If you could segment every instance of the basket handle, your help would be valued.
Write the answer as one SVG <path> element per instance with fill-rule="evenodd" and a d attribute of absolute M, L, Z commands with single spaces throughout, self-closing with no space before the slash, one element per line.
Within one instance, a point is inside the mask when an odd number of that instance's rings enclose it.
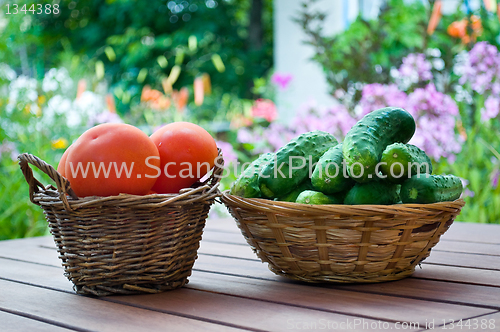
<path fill-rule="evenodd" d="M 72 210 L 67 199 L 67 194 L 73 199 L 78 199 L 78 197 L 71 188 L 69 180 L 62 176 L 56 169 L 39 158 L 33 155 L 26 153 L 18 155 L 19 165 L 29 186 L 30 201 L 37 205 L 41 205 L 34 200 L 34 194 L 40 192 L 40 188 L 44 192 L 46 189 L 41 182 L 34 178 L 33 172 L 28 164 L 35 166 L 50 177 L 56 184 L 60 199 L 63 203 L 65 208 L 70 211 Z"/>
<path fill-rule="evenodd" d="M 224 161 L 222 151 L 219 147 L 218 150 L 218 155 L 215 160 L 215 164 L 213 168 L 209 183 L 210 187 L 213 187 L 216 183 L 220 181 L 221 178 L 224 171 Z"/>

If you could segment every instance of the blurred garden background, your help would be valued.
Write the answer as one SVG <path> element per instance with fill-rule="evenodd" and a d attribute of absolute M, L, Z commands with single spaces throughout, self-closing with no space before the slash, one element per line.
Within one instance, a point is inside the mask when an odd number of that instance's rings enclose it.
<path fill-rule="evenodd" d="M 458 220 L 485 223 L 500 223 L 500 52 L 500 5 L 494 0 L 380 0 L 376 1 L 310 0 L 175 0 L 168 1 L 92 0 L 43 2 L 43 11 L 38 14 L 36 2 L 1 1 L 0 22 L 0 240 L 47 234 L 43 211 L 29 202 L 28 187 L 17 164 L 17 154 L 27 151 L 56 166 L 64 150 L 85 130 L 99 123 L 124 122 L 137 126 L 149 135 L 161 125 L 174 121 L 190 121 L 201 125 L 215 137 L 227 163 L 248 162 L 264 152 L 274 151 L 299 133 L 317 129 L 332 132 L 340 141 L 357 120 L 369 112 L 385 106 L 404 107 L 417 120 L 417 132 L 411 143 L 425 150 L 432 158 L 436 174 L 452 173 L 464 180 L 466 204 Z M 223 189 L 227 189 L 235 178 L 233 173 L 222 181 Z M 310 65 L 317 69 L 318 80 L 311 77 Z M 36 177 L 49 184 L 50 180 L 38 173 Z M 320 85 L 324 96 L 314 96 Z M 296 60 L 299 53 L 308 55 L 302 60 Z M 294 47 L 288 39 L 295 38 Z"/>

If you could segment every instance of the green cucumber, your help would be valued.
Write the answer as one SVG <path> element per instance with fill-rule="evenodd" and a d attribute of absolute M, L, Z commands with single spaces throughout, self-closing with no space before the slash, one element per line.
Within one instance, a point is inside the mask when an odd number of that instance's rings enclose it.
<path fill-rule="evenodd" d="M 388 180 L 397 183 L 401 183 L 408 179 L 413 175 L 426 173 L 431 174 L 432 172 L 432 164 L 430 159 L 423 150 L 411 144 L 395 143 L 386 147 L 382 154 L 380 165 L 381 172 L 386 175 Z"/>
<path fill-rule="evenodd" d="M 306 190 L 311 190 L 313 189 L 310 178 L 307 178 L 289 193 L 283 196 L 277 198 L 276 200 L 280 201 L 295 202 L 300 193 L 301 193 Z"/>
<path fill-rule="evenodd" d="M 400 199 L 399 195 L 400 185 L 384 180 L 379 180 L 366 183 L 356 183 L 348 192 L 344 200 L 344 204 L 349 205 L 369 204 L 372 205 L 389 205 L 398 203 Z"/>
<path fill-rule="evenodd" d="M 376 166 L 380 160 L 383 151 L 388 145 L 396 142 L 407 143 L 413 135 L 416 127 L 415 122 L 411 114 L 401 108 L 387 107 L 372 112 L 366 115 L 360 120 L 350 129 L 345 138 L 343 144 L 343 154 L 349 175 L 357 181 L 362 183 L 371 181 L 375 179 Z"/>
<path fill-rule="evenodd" d="M 403 203 L 416 203 L 423 204 L 447 201 L 452 201 L 458 199 L 462 193 L 463 189 L 463 185 L 461 180 L 459 177 L 452 175 L 437 175 L 422 174 L 413 176 L 401 184 L 401 199 Z"/>
<path fill-rule="evenodd" d="M 266 153 L 259 156 L 252 164 L 245 168 L 238 178 L 232 185 L 230 190 L 230 194 L 239 196 L 247 198 L 256 198 L 261 197 L 260 189 L 258 183 L 258 179 L 259 175 L 263 168 L 266 164 L 272 161 L 274 154 L 270 153 Z"/>
<path fill-rule="evenodd" d="M 326 195 L 320 192 L 311 190 L 307 190 L 300 193 L 296 200 L 296 203 L 316 205 L 329 204 L 342 204 L 342 199 L 336 196 L 332 195 Z"/>
<path fill-rule="evenodd" d="M 298 136 L 281 148 L 275 153 L 274 160 L 265 166 L 259 177 L 259 185 L 261 192 L 264 197 L 271 198 L 288 194 L 299 184 L 313 172 L 309 170 L 329 148 L 338 144 L 338 142 L 333 135 L 322 131 L 312 131 Z"/>
<path fill-rule="evenodd" d="M 343 160 L 342 143 L 341 143 L 331 148 L 322 155 L 315 167 L 311 178 L 311 182 L 314 189 L 326 194 L 332 194 L 344 191 L 351 188 L 355 183 L 353 179 L 349 177 L 345 170 Z"/>

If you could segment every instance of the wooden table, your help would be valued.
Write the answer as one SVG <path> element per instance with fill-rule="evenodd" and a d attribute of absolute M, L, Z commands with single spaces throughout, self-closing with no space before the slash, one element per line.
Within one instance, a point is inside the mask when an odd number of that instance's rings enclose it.
<path fill-rule="evenodd" d="M 316 286 L 294 282 L 274 275 L 253 253 L 231 219 L 209 219 L 189 284 L 181 289 L 153 295 L 117 296 L 98 298 L 76 295 L 72 289 L 72 285 L 65 277 L 51 237 L 43 237 L 0 242 L 0 331 L 189 331 L 232 331 L 239 330 L 262 331 L 318 330 L 335 331 L 377 331 L 398 330 L 413 331 L 449 329 L 464 331 L 500 331 L 500 225 L 454 223 L 419 269 L 409 278 L 399 281 L 377 284 Z"/>

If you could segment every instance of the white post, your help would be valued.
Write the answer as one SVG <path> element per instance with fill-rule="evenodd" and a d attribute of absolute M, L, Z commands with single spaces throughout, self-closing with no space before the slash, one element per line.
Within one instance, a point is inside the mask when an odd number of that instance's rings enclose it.
<path fill-rule="evenodd" d="M 314 54 L 313 46 L 303 44 L 307 38 L 302 29 L 292 18 L 297 17 L 303 0 L 274 0 L 274 17 L 275 21 L 274 42 L 275 72 L 292 75 L 293 79 L 288 89 L 281 92 L 278 88 L 277 101 L 281 121 L 288 121 L 301 105 L 311 100 L 316 101 L 318 105 L 328 106 L 333 104 L 334 100 L 329 94 L 329 89 L 321 66 L 311 60 Z M 324 34 L 332 35 L 344 29 L 346 22 L 345 14 L 349 15 L 346 20 L 353 21 L 357 15 L 358 9 L 358 1 L 348 0 L 320 0 L 311 8 L 317 8 L 328 14 L 324 26 Z"/>

